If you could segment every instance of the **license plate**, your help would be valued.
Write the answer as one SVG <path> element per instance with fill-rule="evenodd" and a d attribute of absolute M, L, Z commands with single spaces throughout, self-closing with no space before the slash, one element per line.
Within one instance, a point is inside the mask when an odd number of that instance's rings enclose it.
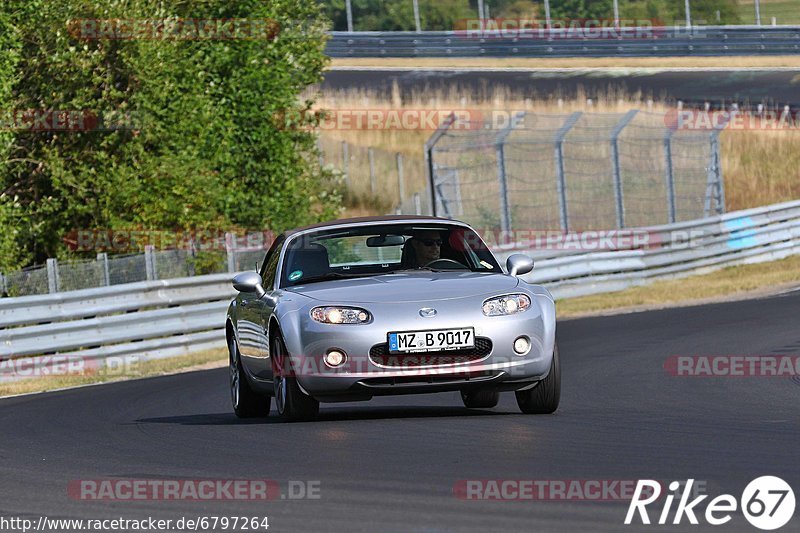
<path fill-rule="evenodd" d="M 403 332 L 388 333 L 389 353 L 438 351 L 451 350 L 474 347 L 474 328 L 462 328 L 458 329 L 449 329 Z"/>

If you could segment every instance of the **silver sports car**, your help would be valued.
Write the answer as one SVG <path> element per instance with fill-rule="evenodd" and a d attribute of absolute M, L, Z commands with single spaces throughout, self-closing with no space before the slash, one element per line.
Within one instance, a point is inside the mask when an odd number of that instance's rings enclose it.
<path fill-rule="evenodd" d="M 477 233 L 463 222 L 431 217 L 388 216 L 341 220 L 293 230 L 279 236 L 268 251 L 260 271 L 236 274 L 232 284 L 239 292 L 228 309 L 226 331 L 230 357 L 230 386 L 234 412 L 240 417 L 268 416 L 273 396 L 279 416 L 286 420 L 307 420 L 317 416 L 320 402 L 368 400 L 377 395 L 459 391 L 467 408 L 494 408 L 502 391 L 514 391 L 520 409 L 525 413 L 553 413 L 558 407 L 560 395 L 559 357 L 555 339 L 555 309 L 552 295 L 541 286 L 531 285 L 517 277 L 532 270 L 534 261 L 520 253 L 508 257 L 505 273 Z"/>

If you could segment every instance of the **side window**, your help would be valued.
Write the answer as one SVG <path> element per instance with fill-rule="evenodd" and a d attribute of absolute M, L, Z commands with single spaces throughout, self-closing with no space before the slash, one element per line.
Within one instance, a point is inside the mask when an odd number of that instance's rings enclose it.
<path fill-rule="evenodd" d="M 262 284 L 265 290 L 269 291 L 273 289 L 276 275 L 277 267 L 283 242 L 283 239 L 278 238 L 272 245 L 266 255 L 260 274 L 262 278 Z"/>

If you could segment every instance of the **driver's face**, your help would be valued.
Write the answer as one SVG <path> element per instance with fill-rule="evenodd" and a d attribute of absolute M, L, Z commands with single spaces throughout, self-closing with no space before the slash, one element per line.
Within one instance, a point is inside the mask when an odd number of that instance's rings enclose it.
<path fill-rule="evenodd" d="M 411 241 L 414 248 L 419 266 L 424 266 L 431 262 L 440 258 L 441 246 L 441 235 L 435 231 L 423 231 L 413 237 Z"/>

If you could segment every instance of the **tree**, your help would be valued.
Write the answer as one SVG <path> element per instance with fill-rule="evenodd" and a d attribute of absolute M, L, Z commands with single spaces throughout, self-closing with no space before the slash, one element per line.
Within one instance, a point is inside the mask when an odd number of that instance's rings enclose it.
<path fill-rule="evenodd" d="M 308 86 L 319 81 L 327 59 L 324 55 L 327 23 L 313 0 L 169 2 L 154 0 L 77 0 L 66 4 L 44 0 L 7 0 L 0 9 L 0 25 L 5 21 L 14 31 L 0 33 L 0 39 L 14 39 L 25 61 L 0 60 L 0 102 L 13 109 L 81 110 L 87 115 L 107 118 L 115 114 L 132 120 L 125 127 L 111 131 L 15 131 L 0 165 L 0 184 L 7 199 L 18 198 L 16 203 L 0 199 L 0 225 L 14 224 L 15 216 L 26 223 L 18 226 L 17 246 L 31 253 L 36 261 L 68 252 L 62 238 L 72 230 L 82 228 L 200 229 L 239 226 L 277 231 L 335 216 L 340 210 L 339 197 L 317 162 L 312 115 L 299 128 L 288 128 L 272 118 L 279 113 L 304 117 L 312 102 L 299 100 L 298 95 Z M 277 23 L 273 38 L 233 39 L 86 39 L 78 32 L 85 19 L 108 21 L 114 19 L 260 19 Z"/>

